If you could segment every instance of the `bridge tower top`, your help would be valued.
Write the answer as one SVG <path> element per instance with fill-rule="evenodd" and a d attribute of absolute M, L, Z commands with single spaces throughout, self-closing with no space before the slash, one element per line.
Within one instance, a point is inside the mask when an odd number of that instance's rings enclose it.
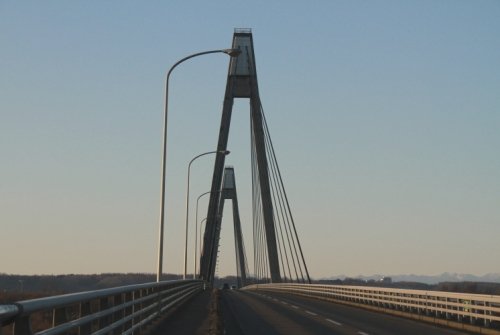
<path fill-rule="evenodd" d="M 233 37 L 232 48 L 241 50 L 241 54 L 237 57 L 232 58 L 230 61 L 228 77 L 232 77 L 232 96 L 238 98 L 252 98 L 252 94 L 258 94 L 258 90 L 252 90 L 252 83 L 257 87 L 255 59 L 252 34 L 250 29 L 236 29 Z"/>

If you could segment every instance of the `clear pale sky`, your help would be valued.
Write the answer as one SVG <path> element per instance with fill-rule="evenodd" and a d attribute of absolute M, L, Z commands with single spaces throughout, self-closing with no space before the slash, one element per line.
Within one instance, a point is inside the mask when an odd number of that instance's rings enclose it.
<path fill-rule="evenodd" d="M 167 69 L 181 58 L 195 52 L 230 47 L 234 27 L 253 28 L 260 93 L 310 273 L 315 278 L 338 275 L 470 273 L 481 274 L 500 271 L 500 1 L 65 1 L 0 1 L 0 273 L 47 274 L 156 271 L 164 81 Z M 183 261 L 186 171 L 190 158 L 216 148 L 228 63 L 227 55 L 218 54 L 195 58 L 177 68 L 171 78 L 167 180 L 167 218 L 165 230 L 165 272 L 182 273 Z M 248 258 L 252 262 L 251 196 L 248 101 L 235 102 L 226 163 L 234 166 Z M 194 223 L 196 197 L 210 188 L 214 156 L 206 156 L 193 163 L 191 178 L 191 229 Z M 224 213 L 219 275 L 235 274 L 234 245 L 230 207 Z M 199 219 L 205 218 L 207 198 L 200 201 Z M 189 269 L 191 273 L 193 233 L 190 229 Z"/>

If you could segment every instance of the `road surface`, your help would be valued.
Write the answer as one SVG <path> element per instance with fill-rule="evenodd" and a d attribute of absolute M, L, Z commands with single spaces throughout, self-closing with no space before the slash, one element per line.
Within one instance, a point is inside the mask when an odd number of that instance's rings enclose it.
<path fill-rule="evenodd" d="M 303 335 L 315 334 L 372 335 L 400 334 L 409 335 L 450 335 L 469 334 L 463 332 L 444 328 L 411 320 L 369 311 L 348 306 L 310 299 L 294 296 L 264 292 L 254 292 L 234 290 L 223 290 L 221 298 L 222 315 L 226 334 L 236 335 L 243 334 L 249 335 L 253 334 L 264 335 L 270 334 Z"/>

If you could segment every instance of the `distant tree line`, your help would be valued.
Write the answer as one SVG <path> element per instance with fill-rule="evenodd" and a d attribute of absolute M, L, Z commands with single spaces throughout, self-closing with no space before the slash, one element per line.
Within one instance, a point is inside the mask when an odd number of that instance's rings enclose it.
<path fill-rule="evenodd" d="M 59 275 L 32 275 L 34 276 L 0 274 L 0 297 L 12 296 L 12 294 L 27 296 L 34 294 L 46 296 L 69 293 L 88 291 L 135 284 L 153 282 L 156 280 L 156 275 L 147 273 L 107 273 L 105 274 L 97 274 L 83 275 L 79 274 Z M 179 275 L 171 274 L 165 274 L 162 280 L 174 280 L 183 278 Z"/>

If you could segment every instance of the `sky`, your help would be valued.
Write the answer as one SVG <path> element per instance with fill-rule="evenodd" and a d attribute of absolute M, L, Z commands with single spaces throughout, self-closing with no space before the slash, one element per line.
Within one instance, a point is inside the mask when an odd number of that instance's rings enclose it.
<path fill-rule="evenodd" d="M 0 272 L 16 274 L 66 274 L 71 273 L 156 272 L 157 256 L 165 73 L 176 61 L 192 53 L 230 47 L 234 28 L 252 28 L 260 94 L 309 272 L 314 279 L 340 275 L 469 273 L 478 275 L 500 272 L 500 1 L 493 1 L 227 1 L 62 1 L 0 1 Z M 196 155 L 216 148 L 229 59 L 221 53 L 191 59 L 175 69 L 170 80 L 164 272 L 183 273 L 187 163 Z M 252 244 L 249 103 L 241 98 L 234 103 L 226 164 L 234 166 L 246 250 L 252 270 Z M 192 272 L 196 197 L 210 189 L 214 157 L 209 154 L 193 163 L 191 174 L 188 272 Z M 225 207 L 217 275 L 236 274 L 230 206 Z M 199 220 L 206 216 L 207 197 L 200 199 Z"/>

